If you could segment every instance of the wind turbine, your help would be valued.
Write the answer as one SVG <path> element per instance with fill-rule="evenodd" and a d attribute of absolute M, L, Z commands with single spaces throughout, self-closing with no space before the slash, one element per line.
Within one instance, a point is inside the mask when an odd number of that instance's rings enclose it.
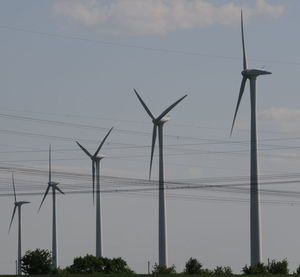
<path fill-rule="evenodd" d="M 139 100 L 146 111 L 151 118 L 153 123 L 153 128 L 152 141 L 151 154 L 149 176 L 149 181 L 151 177 L 152 164 L 155 144 L 156 140 L 157 132 L 158 129 L 159 147 L 159 265 L 163 265 L 168 266 L 167 241 L 167 235 L 166 212 L 166 208 L 164 180 L 164 175 L 163 152 L 163 125 L 170 119 L 166 115 L 180 102 L 188 95 L 182 97 L 166 109 L 156 118 L 153 115 L 140 96 L 134 88 L 134 91 Z"/>
<path fill-rule="evenodd" d="M 106 156 L 102 155 L 98 155 L 99 152 L 103 145 L 113 128 L 113 126 L 106 135 L 98 147 L 94 155 L 90 154 L 87 149 L 82 146 L 78 141 L 76 141 L 77 145 L 85 152 L 87 156 L 89 156 L 92 161 L 92 169 L 93 191 L 93 201 L 94 203 L 95 187 L 95 175 L 96 177 L 96 257 L 101 257 L 103 254 L 102 233 L 102 217 L 100 201 L 100 161 Z"/>
<path fill-rule="evenodd" d="M 257 107 L 256 102 L 256 81 L 258 76 L 263 75 L 272 74 L 264 69 L 252 69 L 248 68 L 246 51 L 245 46 L 244 38 L 243 21 L 243 14 L 241 10 L 241 32 L 242 36 L 243 58 L 243 70 L 241 73 L 243 77 L 240 88 L 240 90 L 236 108 L 234 115 L 231 131 L 231 135 L 232 133 L 237 113 L 244 90 L 247 79 L 249 79 L 250 83 L 251 116 L 251 151 L 250 184 L 250 234 L 251 256 L 251 265 L 256 265 L 262 262 L 261 230 L 261 223 L 260 200 L 260 186 L 258 178 L 258 163 L 257 140 L 256 111 Z"/>
<path fill-rule="evenodd" d="M 48 185 L 43 198 L 39 207 L 39 212 L 40 210 L 42 205 L 51 187 L 52 189 L 52 198 L 53 202 L 52 219 L 52 264 L 53 270 L 56 270 L 57 266 L 57 249 L 56 230 L 56 190 L 60 192 L 61 194 L 65 194 L 64 193 L 57 185 L 60 183 L 52 181 L 51 176 L 51 144 L 49 147 L 49 178 Z"/>
<path fill-rule="evenodd" d="M 9 227 L 9 231 L 7 232 L 11 232 L 10 231 L 12 224 L 16 211 L 17 207 L 18 209 L 18 259 L 17 263 L 18 261 L 17 267 L 18 265 L 18 275 L 20 275 L 22 274 L 21 269 L 21 251 L 22 253 L 21 246 L 21 209 L 22 205 L 30 203 L 31 202 L 23 201 L 17 201 L 15 187 L 13 173 L 12 175 L 12 179 L 14 195 L 15 202 L 14 203 L 14 207 L 13 211 L 12 216 Z"/>

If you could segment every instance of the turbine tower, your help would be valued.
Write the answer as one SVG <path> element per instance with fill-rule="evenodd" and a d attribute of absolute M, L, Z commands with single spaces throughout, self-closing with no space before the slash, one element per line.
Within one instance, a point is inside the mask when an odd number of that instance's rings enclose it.
<path fill-rule="evenodd" d="M 260 192 L 258 165 L 257 138 L 256 111 L 257 107 L 256 102 L 256 81 L 258 76 L 263 75 L 271 74 L 272 73 L 262 69 L 252 69 L 248 68 L 246 51 L 245 46 L 243 24 L 243 14 L 241 10 L 241 32 L 242 36 L 243 58 L 243 70 L 241 73 L 243 77 L 241 83 L 239 95 L 236 108 L 234 115 L 231 131 L 231 135 L 232 133 L 236 117 L 242 96 L 244 92 L 245 86 L 247 79 L 249 79 L 250 83 L 251 118 L 251 158 L 250 162 L 251 166 L 250 171 L 250 234 L 251 256 L 251 264 L 252 266 L 262 262 L 261 230 L 260 196 Z"/>
<path fill-rule="evenodd" d="M 95 187 L 95 174 L 96 176 L 96 257 L 101 257 L 103 254 L 102 233 L 102 215 L 101 211 L 100 194 L 100 161 L 106 156 L 100 155 L 98 155 L 99 152 L 103 145 L 113 128 L 113 126 L 106 135 L 100 144 L 94 155 L 90 154 L 78 141 L 76 141 L 77 145 L 89 156 L 92 161 L 92 169 L 93 191 L 93 201 L 94 203 Z"/>
<path fill-rule="evenodd" d="M 51 187 L 52 189 L 52 199 L 53 203 L 52 218 L 52 266 L 53 270 L 57 270 L 57 249 L 56 230 L 56 190 L 60 192 L 61 194 L 65 194 L 64 193 L 57 185 L 60 183 L 52 181 L 51 176 L 51 144 L 49 147 L 49 178 L 48 185 L 41 203 L 39 207 L 39 212 L 40 210 L 42 205 Z"/>
<path fill-rule="evenodd" d="M 14 195 L 14 199 L 15 199 L 13 212 L 9 227 L 9 231 L 7 232 L 11 232 L 10 231 L 12 224 L 16 211 L 17 207 L 18 209 L 18 256 L 17 267 L 18 275 L 20 275 L 22 274 L 21 267 L 21 257 L 22 253 L 21 244 L 21 208 L 23 204 L 27 204 L 31 202 L 23 201 L 17 201 L 15 187 L 13 173 L 12 175 L 12 179 Z"/>
<path fill-rule="evenodd" d="M 159 147 L 159 265 L 168 266 L 168 250 L 167 235 L 166 212 L 166 208 L 164 180 L 164 175 L 163 152 L 163 125 L 170 119 L 166 115 L 180 102 L 188 95 L 184 96 L 178 100 L 166 109 L 156 118 L 153 115 L 140 96 L 134 88 L 134 91 L 139 100 L 146 111 L 151 118 L 153 123 L 153 128 L 152 141 L 151 154 L 149 176 L 149 181 L 151 177 L 152 164 L 155 144 L 156 140 L 157 132 L 158 129 Z"/>

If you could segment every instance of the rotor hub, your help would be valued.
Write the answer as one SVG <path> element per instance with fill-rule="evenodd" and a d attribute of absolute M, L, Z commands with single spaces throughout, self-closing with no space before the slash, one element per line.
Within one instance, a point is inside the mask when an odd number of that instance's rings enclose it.
<path fill-rule="evenodd" d="M 52 182 L 48 182 L 48 185 L 51 186 L 55 186 L 59 184 L 60 183 L 56 182 L 50 181 Z"/>
<path fill-rule="evenodd" d="M 166 117 L 162 117 L 160 120 L 154 119 L 153 122 L 154 124 L 158 125 L 166 123 L 170 118 L 171 117 L 164 116 Z"/>
<path fill-rule="evenodd" d="M 107 156 L 105 155 L 98 155 L 93 159 L 97 160 L 101 160 Z"/>
<path fill-rule="evenodd" d="M 251 78 L 256 77 L 260 75 L 267 75 L 272 74 L 272 73 L 263 69 L 246 69 L 241 72 L 242 75 L 248 78 Z"/>

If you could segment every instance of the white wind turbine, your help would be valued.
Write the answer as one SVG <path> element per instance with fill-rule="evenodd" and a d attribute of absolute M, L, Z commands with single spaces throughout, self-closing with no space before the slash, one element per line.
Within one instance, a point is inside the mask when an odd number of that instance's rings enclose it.
<path fill-rule="evenodd" d="M 103 254 L 102 232 L 102 217 L 100 199 L 100 161 L 106 156 L 102 155 L 98 155 L 99 152 L 103 145 L 113 128 L 113 126 L 106 135 L 93 155 L 88 152 L 86 148 L 84 148 L 77 140 L 76 142 L 79 147 L 89 156 L 92 161 L 92 168 L 93 190 L 93 200 L 94 202 L 95 186 L 95 174 L 96 176 L 96 257 L 101 257 Z"/>
<path fill-rule="evenodd" d="M 134 88 L 134 91 L 139 100 L 146 111 L 151 118 L 153 123 L 153 130 L 152 141 L 151 154 L 149 176 L 149 181 L 151 177 L 152 164 L 155 144 L 156 140 L 157 132 L 158 129 L 159 147 L 159 265 L 163 265 L 168 266 L 168 250 L 167 235 L 166 212 L 166 208 L 164 180 L 164 175 L 163 152 L 163 125 L 170 119 L 166 115 L 180 102 L 188 95 L 182 97 L 166 109 L 156 118 L 153 115 L 140 96 Z"/>
<path fill-rule="evenodd" d="M 249 69 L 247 63 L 247 59 L 244 39 L 243 20 L 243 15 L 241 10 L 241 32 L 242 36 L 243 56 L 243 70 L 241 73 L 243 77 L 241 84 L 239 95 L 231 129 L 231 135 L 232 133 L 237 113 L 244 90 L 247 79 L 249 79 L 250 83 L 251 116 L 251 155 L 250 182 L 250 233 L 251 255 L 251 265 L 255 265 L 262 262 L 261 232 L 261 224 L 260 201 L 260 187 L 258 177 L 258 163 L 257 140 L 256 112 L 257 107 L 256 102 L 256 81 L 258 76 L 263 75 L 272 74 L 264 69 Z"/>
<path fill-rule="evenodd" d="M 56 190 L 60 192 L 61 194 L 65 193 L 56 185 L 60 184 L 57 182 L 53 182 L 51 178 L 51 144 L 49 147 L 49 178 L 48 185 L 43 198 L 39 207 L 39 212 L 40 210 L 42 205 L 51 187 L 52 189 L 52 199 L 53 203 L 52 208 L 53 208 L 52 213 L 52 266 L 53 270 L 56 270 L 57 266 L 57 249 L 56 230 Z"/>
<path fill-rule="evenodd" d="M 20 275 L 22 274 L 21 267 L 21 257 L 22 253 L 21 242 L 21 208 L 23 204 L 27 204 L 31 202 L 23 201 L 17 201 L 15 187 L 13 173 L 12 175 L 12 179 L 14 195 L 14 199 L 15 199 L 13 212 L 9 227 L 9 233 L 10 231 L 16 210 L 18 207 L 18 256 L 17 267 L 18 275 Z"/>

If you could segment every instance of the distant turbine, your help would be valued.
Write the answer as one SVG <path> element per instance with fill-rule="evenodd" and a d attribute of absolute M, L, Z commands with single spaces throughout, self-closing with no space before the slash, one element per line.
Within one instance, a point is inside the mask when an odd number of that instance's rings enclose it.
<path fill-rule="evenodd" d="M 13 173 L 12 175 L 12 179 L 14 195 L 14 199 L 15 199 L 13 212 L 9 227 L 9 233 L 10 231 L 14 217 L 17 207 L 18 209 L 18 259 L 17 263 L 18 261 L 17 267 L 18 265 L 18 275 L 20 275 L 22 274 L 21 267 L 21 251 L 22 253 L 21 246 L 21 207 L 23 204 L 27 204 L 31 202 L 23 201 L 17 201 L 15 187 Z"/>
<path fill-rule="evenodd" d="M 56 190 L 58 191 L 62 194 L 64 194 L 64 192 L 56 185 L 60 184 L 57 182 L 53 182 L 51 179 L 51 144 L 49 147 L 49 179 L 47 188 L 39 208 L 39 212 L 40 210 L 42 205 L 49 191 L 50 187 L 52 188 L 53 207 L 52 218 L 52 264 L 53 270 L 56 270 L 57 266 L 57 247 L 56 242 L 57 244 L 56 237 Z"/>
<path fill-rule="evenodd" d="M 232 133 L 237 113 L 244 90 L 247 79 L 251 80 L 250 81 L 250 89 L 251 111 L 251 154 L 250 185 L 251 189 L 250 200 L 250 232 L 251 254 L 251 265 L 256 265 L 262 262 L 261 232 L 260 198 L 260 187 L 258 177 L 258 164 L 257 141 L 256 111 L 256 80 L 259 75 L 266 75 L 272 73 L 262 69 L 249 69 L 247 63 L 247 59 L 244 39 L 243 20 L 243 15 L 241 11 L 241 31 L 242 35 L 243 57 L 243 70 L 241 73 L 243 76 L 236 108 L 234 115 L 231 131 L 231 135 Z"/>
<path fill-rule="evenodd" d="M 99 152 L 103 145 L 113 128 L 113 126 L 106 135 L 102 141 L 94 154 L 95 155 L 90 154 L 78 141 L 76 141 L 77 145 L 89 156 L 92 161 L 92 167 L 93 189 L 93 201 L 94 203 L 95 185 L 95 171 L 96 173 L 96 257 L 101 257 L 103 254 L 102 233 L 102 217 L 100 201 L 100 162 L 105 156 L 101 155 L 98 155 Z"/>
<path fill-rule="evenodd" d="M 165 194 L 164 179 L 163 149 L 163 125 L 170 119 L 167 117 L 165 117 L 176 105 L 184 99 L 187 95 L 184 96 L 178 100 L 161 113 L 157 118 L 155 118 L 140 96 L 134 88 L 134 91 L 139 100 L 146 111 L 151 118 L 153 123 L 153 130 L 152 141 L 151 154 L 149 176 L 149 181 L 151 177 L 152 164 L 155 144 L 156 141 L 157 131 L 158 128 L 159 144 L 159 265 L 163 265 L 168 266 L 168 251 L 167 235 L 166 212 Z"/>

